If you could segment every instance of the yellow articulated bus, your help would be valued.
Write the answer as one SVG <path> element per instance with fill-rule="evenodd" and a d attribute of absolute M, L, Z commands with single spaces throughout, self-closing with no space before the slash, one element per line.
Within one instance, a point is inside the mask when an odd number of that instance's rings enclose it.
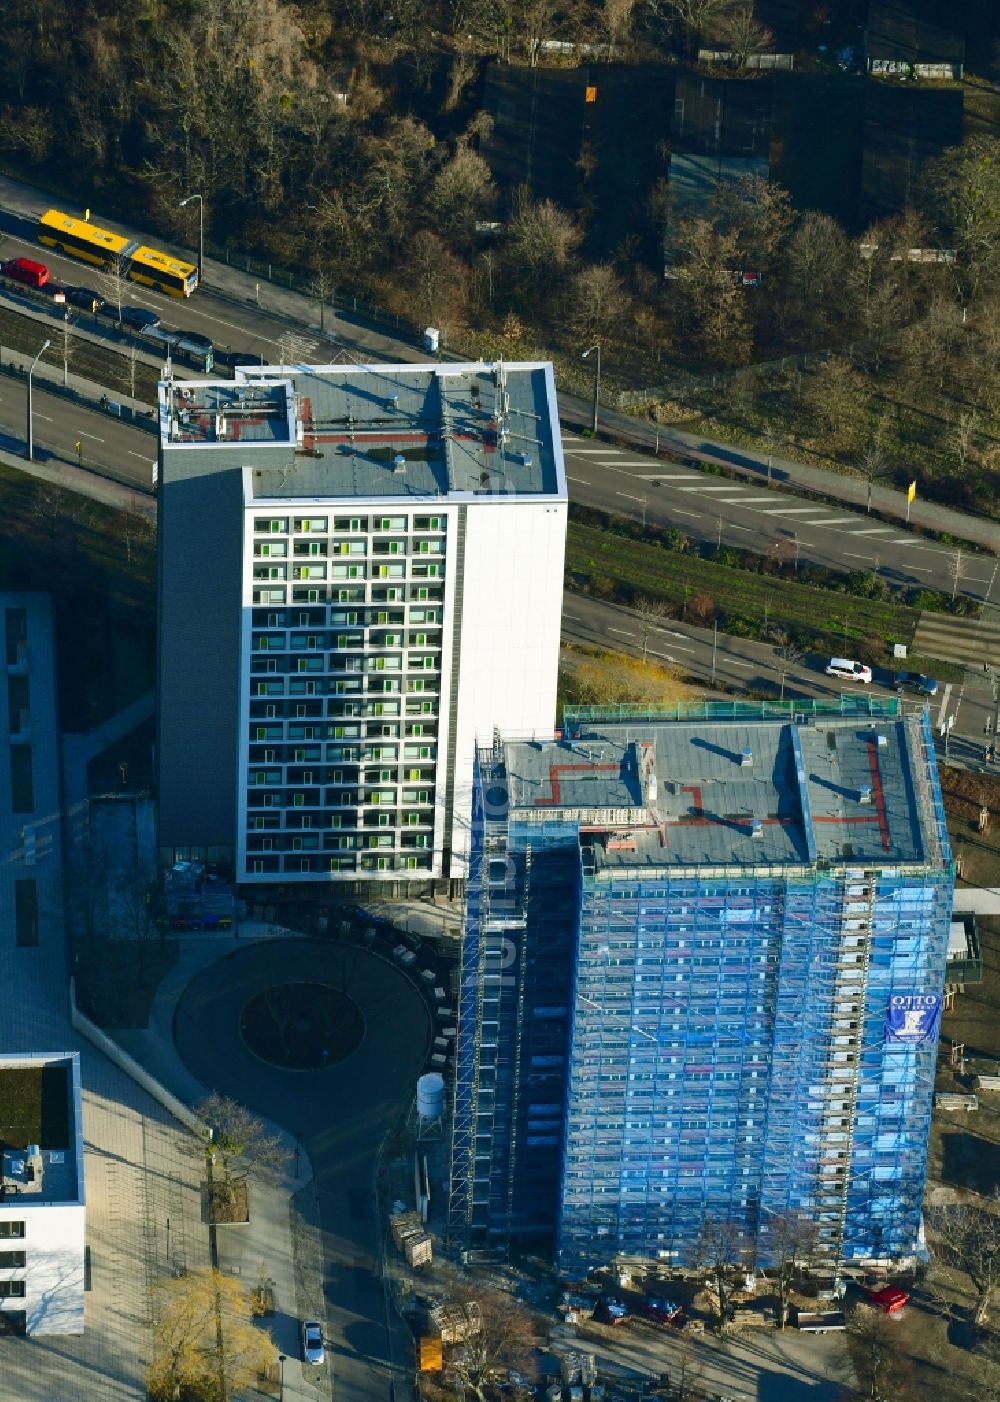
<path fill-rule="evenodd" d="M 101 268 L 112 267 L 119 263 L 128 279 L 176 297 L 189 297 L 198 283 L 197 268 L 162 251 L 133 241 L 123 236 L 57 210 L 49 210 L 39 218 L 38 238 L 43 245 L 60 249 L 71 256 Z"/>

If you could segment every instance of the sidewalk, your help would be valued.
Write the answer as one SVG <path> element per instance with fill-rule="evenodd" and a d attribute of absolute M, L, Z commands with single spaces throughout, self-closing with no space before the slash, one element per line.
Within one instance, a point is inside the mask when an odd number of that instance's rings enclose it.
<path fill-rule="evenodd" d="M 271 1284 L 275 1312 L 259 1321 L 286 1359 L 284 1366 L 284 1398 L 315 1401 L 315 1386 L 301 1363 L 300 1321 L 308 1317 L 324 1321 L 323 1270 L 318 1207 L 308 1157 L 282 1127 L 269 1123 L 268 1130 L 279 1135 L 290 1152 L 289 1167 L 284 1173 L 258 1172 L 250 1180 L 251 1220 L 247 1225 L 216 1228 L 217 1262 L 221 1272 L 237 1276 L 249 1291 L 260 1282 Z M 160 983 L 146 1029 L 117 1029 L 110 1035 L 168 1090 L 192 1108 L 210 1092 L 189 1073 L 175 1048 L 173 1032 L 174 1013 L 182 994 L 195 975 L 250 942 L 289 937 L 289 933 L 261 922 L 241 921 L 238 934 L 194 935 L 179 938 L 179 960 Z"/>

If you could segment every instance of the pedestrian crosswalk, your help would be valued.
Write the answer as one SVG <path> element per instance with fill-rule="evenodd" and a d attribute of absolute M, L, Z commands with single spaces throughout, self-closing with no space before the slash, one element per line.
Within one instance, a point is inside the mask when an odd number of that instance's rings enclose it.
<path fill-rule="evenodd" d="M 1000 610 L 985 610 L 979 619 L 957 618 L 951 615 L 925 612 L 921 614 L 912 644 L 913 651 L 920 655 L 981 668 L 983 664 L 1000 665 Z"/>
<path fill-rule="evenodd" d="M 622 471 L 643 482 L 661 484 L 667 489 L 692 495 L 701 495 L 719 505 L 741 506 L 762 516 L 795 516 L 795 527 L 824 527 L 839 526 L 845 533 L 855 535 L 886 535 L 900 528 L 888 525 L 872 526 L 856 515 L 846 512 L 835 517 L 829 514 L 830 508 L 818 503 L 796 505 L 772 491 L 765 495 L 759 495 L 761 483 L 742 483 L 703 476 L 696 468 L 685 472 L 639 473 L 636 469 L 652 465 L 653 458 L 639 459 L 605 446 L 596 446 L 586 440 L 563 435 L 562 443 L 567 455 L 583 460 L 580 465 Z M 585 486 L 584 479 L 572 476 L 570 480 Z M 898 538 L 890 543 L 900 543 Z"/>

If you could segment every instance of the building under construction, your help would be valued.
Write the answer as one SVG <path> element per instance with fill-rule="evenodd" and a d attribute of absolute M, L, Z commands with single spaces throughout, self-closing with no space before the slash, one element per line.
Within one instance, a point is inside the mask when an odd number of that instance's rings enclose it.
<path fill-rule="evenodd" d="M 820 1257 L 830 1262 L 905 1257 L 918 1251 L 927 1144 L 954 878 L 927 714 L 901 714 L 898 702 L 845 696 L 842 705 L 714 703 L 660 717 L 640 707 L 569 713 L 563 737 L 544 742 L 496 739 L 477 757 L 472 866 L 463 954 L 451 1196 L 451 1233 L 470 1248 L 503 1249 L 552 1237 L 560 1269 L 570 1276 L 622 1256 L 689 1266 L 700 1259 L 707 1224 L 727 1223 L 739 1259 L 766 1266 L 794 1222 L 811 1224 Z"/>

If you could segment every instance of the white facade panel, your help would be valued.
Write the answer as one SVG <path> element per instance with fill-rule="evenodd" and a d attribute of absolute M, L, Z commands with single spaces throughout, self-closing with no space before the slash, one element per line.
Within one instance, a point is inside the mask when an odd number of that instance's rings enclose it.
<path fill-rule="evenodd" d="M 7 1200 L 0 1208 L 0 1252 L 24 1252 L 25 1267 L 0 1268 L 0 1281 L 23 1281 L 25 1295 L 0 1298 L 0 1308 L 4 1311 L 24 1311 L 26 1334 L 78 1334 L 84 1332 L 84 1288 L 85 1210 L 82 1204 L 68 1205 L 41 1203 L 33 1207 Z M 12 1225 L 22 1223 L 24 1227 L 24 1237 L 6 1237 L 1 1234 Z"/>
<path fill-rule="evenodd" d="M 496 726 L 507 735 L 551 734 L 555 726 L 567 512 L 566 501 L 500 499 L 473 502 L 468 509 L 464 562 L 461 637 L 460 679 L 456 723 L 452 877 L 466 876 L 475 743 L 488 743 Z"/>

